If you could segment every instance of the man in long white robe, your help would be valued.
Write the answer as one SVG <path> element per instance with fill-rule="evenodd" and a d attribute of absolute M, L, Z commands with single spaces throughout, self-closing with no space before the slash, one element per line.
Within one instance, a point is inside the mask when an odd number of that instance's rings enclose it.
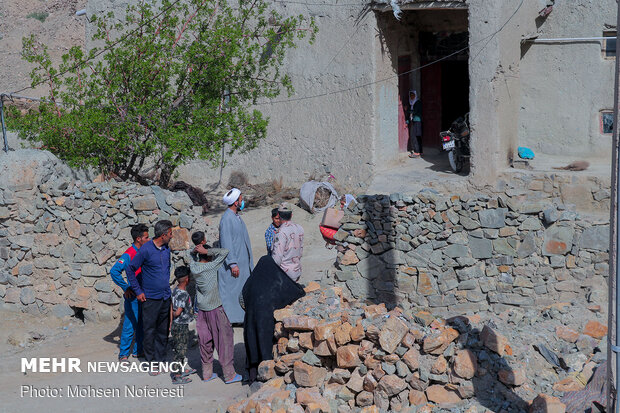
<path fill-rule="evenodd" d="M 220 221 L 219 228 L 220 246 L 230 251 L 218 273 L 218 284 L 220 296 L 226 315 L 231 323 L 243 323 L 245 314 L 239 303 L 239 296 L 246 281 L 250 276 L 254 266 L 250 240 L 246 225 L 239 215 L 239 211 L 244 208 L 244 202 L 242 194 L 236 187 L 224 194 L 223 201 L 228 207 Z"/>

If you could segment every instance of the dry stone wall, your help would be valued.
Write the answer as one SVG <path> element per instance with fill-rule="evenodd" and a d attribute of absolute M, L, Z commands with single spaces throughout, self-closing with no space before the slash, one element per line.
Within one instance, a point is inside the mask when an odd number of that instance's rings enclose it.
<path fill-rule="evenodd" d="M 528 172 L 520 172 L 512 171 L 501 176 L 493 188 L 488 187 L 484 192 L 496 196 L 500 195 L 516 204 L 537 201 L 560 205 L 567 209 L 588 214 L 595 214 L 604 215 L 608 219 L 610 200 L 610 173 L 606 170 L 596 174 L 589 172 L 563 172 L 547 173 L 534 171 Z M 447 193 L 454 191 L 443 191 Z"/>
<path fill-rule="evenodd" d="M 358 197 L 359 203 L 346 212 L 341 228 L 336 235 L 339 251 L 336 267 L 327 274 L 326 282 L 343 286 L 355 298 L 405 307 L 427 307 L 436 314 L 473 312 L 491 310 L 499 313 L 509 308 L 533 306 L 543 307 L 558 302 L 586 301 L 599 305 L 607 301 L 606 292 L 608 265 L 609 226 L 607 221 L 581 217 L 572 206 L 549 203 L 545 200 L 522 200 L 517 197 L 484 195 L 444 196 L 432 190 L 424 190 L 416 195 L 391 194 Z"/>
<path fill-rule="evenodd" d="M 93 182 L 78 179 L 51 154 L 41 151 L 17 151 L 0 158 L 0 170 L 5 178 L 0 185 L 0 308 L 39 314 L 49 314 L 61 317 L 79 314 L 90 320 L 107 320 L 118 317 L 123 291 L 113 283 L 108 270 L 131 243 L 130 227 L 138 222 L 152 226 L 156 220 L 169 219 L 174 225 L 171 245 L 174 265 L 185 257 L 183 253 L 190 246 L 190 230 L 213 231 L 201 215 L 202 208 L 194 206 L 185 192 L 171 192 L 160 188 L 113 182 Z"/>

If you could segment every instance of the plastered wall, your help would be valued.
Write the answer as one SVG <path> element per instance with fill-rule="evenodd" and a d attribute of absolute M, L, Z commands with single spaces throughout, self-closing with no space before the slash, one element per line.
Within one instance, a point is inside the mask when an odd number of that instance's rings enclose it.
<path fill-rule="evenodd" d="M 417 47 L 416 33 L 421 30 L 469 29 L 470 119 L 472 131 L 471 179 L 480 184 L 493 184 L 500 173 L 509 166 L 518 146 L 529 146 L 538 153 L 589 157 L 609 154 L 610 137 L 599 135 L 599 110 L 613 107 L 613 60 L 603 60 L 598 42 L 572 45 L 542 45 L 522 46 L 522 37 L 540 30 L 540 37 L 600 36 L 605 26 L 614 24 L 616 3 L 612 0 L 558 2 L 547 19 L 536 18 L 546 3 L 542 0 L 498 1 L 468 0 L 466 27 L 462 27 L 463 19 L 453 19 L 454 10 L 417 12 L 427 3 L 411 2 L 403 5 L 403 18 L 399 23 L 390 11 L 373 11 L 353 2 L 304 5 L 284 2 L 272 5 L 281 13 L 314 16 L 319 30 L 315 43 L 311 46 L 304 41 L 288 55 L 283 65 L 291 77 L 296 91 L 290 98 L 284 95 L 258 108 L 270 119 L 268 137 L 251 153 L 225 156 L 226 164 L 222 169 L 222 182 L 226 183 L 231 172 L 243 170 L 253 182 L 283 179 L 285 184 L 299 184 L 312 176 L 319 179 L 331 172 L 343 186 L 353 189 L 363 189 L 374 171 L 394 166 L 398 160 L 398 93 L 397 64 L 399 54 L 411 52 Z M 180 169 L 179 178 L 203 187 L 218 180 L 221 170 L 203 162 L 195 162 Z M 89 13 L 124 9 L 128 1 L 91 1 L 88 6 Z M 411 83 L 419 87 L 420 79 L 417 73 L 411 73 Z M 412 68 L 420 65 L 416 54 L 412 53 Z M 459 4 L 432 2 L 433 7 Z M 433 13 L 444 13 L 440 18 L 432 17 Z"/>
<path fill-rule="evenodd" d="M 283 64 L 283 69 L 291 76 L 296 92 L 289 98 L 285 93 L 274 100 L 287 102 L 260 105 L 256 107 L 271 119 L 267 138 L 251 153 L 225 156 L 226 164 L 222 172 L 224 184 L 232 171 L 244 171 L 252 182 L 259 182 L 282 178 L 285 184 L 304 182 L 312 175 L 320 179 L 330 172 L 337 178 L 340 184 L 354 188 L 368 179 L 374 167 L 373 151 L 375 90 L 371 87 L 355 88 L 375 80 L 373 52 L 376 22 L 374 13 L 361 14 L 365 4 L 360 2 L 359 6 L 329 7 L 299 5 L 295 3 L 275 4 L 271 6 L 284 15 L 302 15 L 314 17 L 319 30 L 313 45 L 304 40 L 299 41 L 299 47 L 290 51 Z M 218 180 L 220 169 L 203 162 L 196 162 L 179 169 L 179 178 L 203 187 Z M 126 7 L 127 1 L 112 2 L 91 0 L 88 5 L 90 14 L 112 10 L 116 13 Z M 342 90 L 351 90 L 326 96 L 306 98 L 312 96 Z"/>
<path fill-rule="evenodd" d="M 608 157 L 611 149 L 611 134 L 604 135 L 600 133 L 599 112 L 604 109 L 613 109 L 614 60 L 603 59 L 601 48 L 601 42 L 597 40 L 589 42 L 526 44 L 521 47 L 520 77 L 522 88 L 522 98 L 519 110 L 519 142 L 539 152 L 554 155 L 566 154 L 584 157 Z M 612 0 L 575 0 L 556 4 L 551 14 L 543 21 L 532 18 L 528 21 L 528 31 L 540 33 L 539 38 L 601 37 L 605 29 L 616 24 L 617 3 Z"/>

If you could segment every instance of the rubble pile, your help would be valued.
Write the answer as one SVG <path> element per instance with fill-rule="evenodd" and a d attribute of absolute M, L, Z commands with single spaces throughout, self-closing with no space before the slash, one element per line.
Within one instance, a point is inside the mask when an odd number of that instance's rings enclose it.
<path fill-rule="evenodd" d="M 248 398 L 228 407 L 229 413 L 266 412 L 437 412 L 441 411 L 460 412 L 565 412 L 565 406 L 559 399 L 565 391 L 581 390 L 592 375 L 595 367 L 606 358 L 605 337 L 607 328 L 593 317 L 580 331 L 563 326 L 562 320 L 571 305 L 567 303 L 552 306 L 541 313 L 521 313 L 518 309 L 488 318 L 478 315 L 453 317 L 443 320 L 423 310 L 394 308 L 389 312 L 384 304 L 366 304 L 343 297 L 341 287 L 330 287 L 323 290 L 313 284 L 307 289 L 312 291 L 292 305 L 273 314 L 276 320 L 274 352 L 275 358 L 260 364 L 258 373 L 262 386 Z"/>

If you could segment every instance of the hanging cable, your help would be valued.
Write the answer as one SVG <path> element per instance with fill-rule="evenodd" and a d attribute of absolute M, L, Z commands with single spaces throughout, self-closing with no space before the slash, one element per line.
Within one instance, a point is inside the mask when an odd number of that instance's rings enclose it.
<path fill-rule="evenodd" d="M 112 49 L 122 42 L 123 42 L 131 35 L 135 34 L 147 24 L 152 22 L 180 2 L 182 0 L 175 0 L 174 2 L 154 16 L 141 24 L 133 30 L 122 36 L 110 45 L 102 49 L 90 57 L 63 71 L 57 73 L 56 75 L 52 76 L 44 81 L 41 81 L 26 87 L 24 87 L 9 94 L 14 95 L 29 89 L 33 89 L 42 84 L 54 79 L 80 67 L 104 53 Z"/>
<path fill-rule="evenodd" d="M 329 96 L 363 88 L 397 78 L 420 70 L 459 54 L 482 42 L 487 41 L 484 46 L 480 48 L 474 57 L 475 59 L 488 44 L 493 37 L 503 30 L 517 13 L 525 1 L 521 0 L 519 5 L 503 25 L 494 32 L 470 45 L 456 51 L 450 54 L 423 65 L 402 73 L 393 75 L 382 79 L 333 91 L 295 98 L 285 99 L 272 101 L 258 102 L 254 105 L 259 106 L 270 104 L 288 103 L 323 97 Z"/>

